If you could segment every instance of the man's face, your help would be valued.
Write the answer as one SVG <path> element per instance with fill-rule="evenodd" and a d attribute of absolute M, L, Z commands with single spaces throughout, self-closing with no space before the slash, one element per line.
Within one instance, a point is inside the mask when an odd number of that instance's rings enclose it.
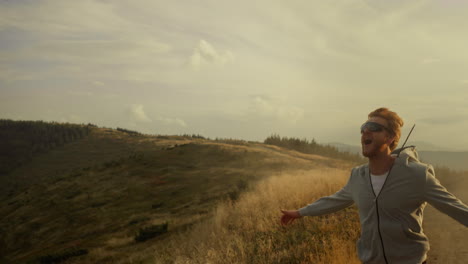
<path fill-rule="evenodd" d="M 384 129 L 380 131 L 373 132 L 366 128 L 362 131 L 361 136 L 362 154 L 366 157 L 372 157 L 377 155 L 383 153 L 387 154 L 389 149 L 390 144 L 392 139 L 389 133 Z M 384 126 L 388 128 L 388 125 L 386 120 L 380 117 L 372 117 L 367 120 L 367 122 L 374 122 Z"/>

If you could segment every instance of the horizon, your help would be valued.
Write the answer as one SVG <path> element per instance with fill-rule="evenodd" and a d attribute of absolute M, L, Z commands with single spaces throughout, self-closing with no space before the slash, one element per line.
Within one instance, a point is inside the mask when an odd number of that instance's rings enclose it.
<path fill-rule="evenodd" d="M 328 145 L 336 147 L 340 151 L 342 151 L 349 147 L 354 148 L 360 148 L 359 142 L 358 144 L 349 143 L 349 144 L 338 141 L 324 142 L 317 138 L 308 138 L 304 137 L 300 138 L 292 136 L 287 136 L 275 134 L 273 133 L 260 140 L 253 140 L 237 138 L 227 138 L 215 136 L 216 137 L 208 137 L 204 135 L 191 133 L 181 134 L 172 134 L 144 133 L 140 131 L 136 130 L 132 130 L 124 127 L 114 127 L 100 126 L 99 124 L 87 123 L 75 123 L 55 121 L 33 120 L 16 120 L 8 119 L 13 121 L 38 122 L 40 121 L 45 122 L 55 122 L 61 124 L 93 125 L 99 128 L 116 130 L 119 129 L 123 129 L 136 132 L 146 136 L 201 136 L 209 140 L 243 140 L 248 142 L 252 142 L 263 143 L 268 137 L 276 135 L 289 138 L 305 139 L 310 141 L 313 140 L 319 144 L 324 145 Z M 449 148 L 436 145 L 429 142 L 414 140 L 409 139 L 406 145 L 407 146 L 413 145 L 417 147 L 418 151 L 425 151 L 448 152 L 468 152 L 468 150 L 454 149 Z M 400 140 L 399 144 L 397 148 L 401 147 L 404 140 Z M 0 117 L 0 120 L 9 120 L 2 118 Z M 340 146 L 344 148 L 340 150 Z"/>
<path fill-rule="evenodd" d="M 383 105 L 403 117 L 402 139 L 406 137 L 412 125 L 417 125 L 409 141 L 421 142 L 456 151 L 467 151 L 468 109 L 468 54 L 462 52 L 468 43 L 464 25 L 468 24 L 468 3 L 454 0 L 390 1 L 366 1 L 360 0 L 325 2 L 273 1 L 239 2 L 217 1 L 173 3 L 158 1 L 119 1 L 89 0 L 81 1 L 0 1 L 0 117 L 15 120 L 37 120 L 76 123 L 92 123 L 102 127 L 125 128 L 147 134 L 198 134 L 211 138 L 233 138 L 251 141 L 261 141 L 273 134 L 287 137 L 313 139 L 322 144 L 333 142 L 354 145 L 360 141 L 359 127 L 367 118 L 368 113 Z"/>

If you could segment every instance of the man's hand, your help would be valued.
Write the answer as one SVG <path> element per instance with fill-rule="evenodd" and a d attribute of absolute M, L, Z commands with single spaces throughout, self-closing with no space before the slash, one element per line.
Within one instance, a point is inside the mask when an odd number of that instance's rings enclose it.
<path fill-rule="evenodd" d="M 295 210 L 282 210 L 280 211 L 284 214 L 281 217 L 281 224 L 283 225 L 287 225 L 291 223 L 296 219 L 302 217 L 299 213 L 299 211 Z"/>

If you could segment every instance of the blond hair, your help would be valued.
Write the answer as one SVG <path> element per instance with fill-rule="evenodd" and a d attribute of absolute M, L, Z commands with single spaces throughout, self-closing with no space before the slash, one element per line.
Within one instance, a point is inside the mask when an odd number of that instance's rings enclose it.
<path fill-rule="evenodd" d="M 388 125 L 387 127 L 391 132 L 391 136 L 395 137 L 394 141 L 390 144 L 390 150 L 392 151 L 397 147 L 399 140 L 401 136 L 401 128 L 404 124 L 404 122 L 400 116 L 395 112 L 391 111 L 387 108 L 383 107 L 381 107 L 369 113 L 368 118 L 375 117 L 380 117 L 386 120 Z"/>

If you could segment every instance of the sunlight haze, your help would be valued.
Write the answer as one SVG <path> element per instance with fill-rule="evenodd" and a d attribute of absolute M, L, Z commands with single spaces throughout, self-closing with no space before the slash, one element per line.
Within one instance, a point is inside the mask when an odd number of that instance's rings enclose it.
<path fill-rule="evenodd" d="M 37 120 L 95 124 L 101 126 L 126 128 L 149 134 L 200 134 L 207 137 L 231 138 L 260 141 L 274 133 L 283 136 L 315 139 L 320 143 L 335 142 L 358 145 L 360 140 L 359 128 L 372 110 L 384 105 L 401 115 L 405 122 L 401 145 L 414 122 L 416 126 L 411 139 L 454 150 L 468 150 L 468 42 L 468 2 L 459 0 L 405 1 L 364 0 L 330 1 L 110 1 L 104 0 L 60 1 L 0 0 L 0 118 L 19 120 Z"/>

